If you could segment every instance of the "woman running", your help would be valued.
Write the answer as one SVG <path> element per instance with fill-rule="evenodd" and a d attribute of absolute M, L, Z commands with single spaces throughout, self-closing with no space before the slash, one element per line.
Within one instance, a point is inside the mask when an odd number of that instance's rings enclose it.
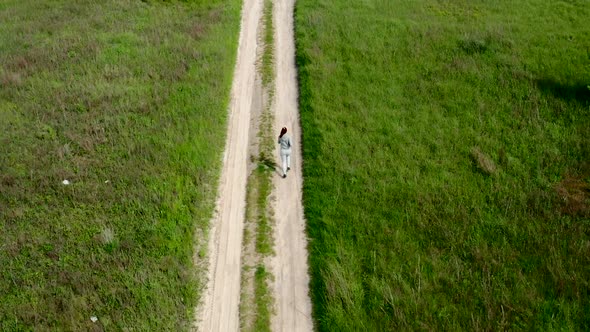
<path fill-rule="evenodd" d="M 283 127 L 278 138 L 278 142 L 280 145 L 280 153 L 282 164 L 283 178 L 286 178 L 286 174 L 290 169 L 290 164 L 291 146 L 292 144 L 291 139 L 287 134 L 287 128 Z"/>

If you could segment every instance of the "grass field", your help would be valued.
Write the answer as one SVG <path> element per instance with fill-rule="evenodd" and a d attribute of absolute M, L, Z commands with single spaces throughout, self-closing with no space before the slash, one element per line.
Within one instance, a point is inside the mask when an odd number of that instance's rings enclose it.
<path fill-rule="evenodd" d="M 226 127 L 227 108 L 238 40 L 240 0 L 198 1 L 33 1 L 0 1 L 0 239 L 0 330 L 74 330 L 81 331 L 104 330 L 171 331 L 186 329 L 190 322 L 201 284 L 192 262 L 195 229 L 205 234 L 212 210 Z M 91 323 L 91 315 L 99 319 Z"/>
<path fill-rule="evenodd" d="M 398 0 L 334 1 L 298 0 L 296 12 L 296 31 L 304 162 L 304 202 L 309 234 L 314 316 L 321 331 L 558 329 L 563 330 L 590 330 L 590 88 L 590 2 L 584 0 L 554 1 L 534 0 L 512 1 L 476 1 Z"/>

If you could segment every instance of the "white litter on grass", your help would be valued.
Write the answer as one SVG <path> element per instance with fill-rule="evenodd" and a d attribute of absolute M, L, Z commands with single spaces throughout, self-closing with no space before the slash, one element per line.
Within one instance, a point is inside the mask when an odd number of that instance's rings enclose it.
<path fill-rule="evenodd" d="M 103 229 L 100 236 L 104 244 L 109 244 L 113 242 L 115 238 L 115 236 L 114 232 L 111 228 L 107 227 Z"/>
<path fill-rule="evenodd" d="M 94 324 L 98 319 L 96 316 L 91 316 L 90 319 Z"/>
<path fill-rule="evenodd" d="M 107 180 L 104 182 L 105 184 L 110 182 L 111 181 Z"/>
<path fill-rule="evenodd" d="M 67 179 L 65 180 L 63 180 L 62 183 L 64 185 L 69 185 L 70 183 Z"/>

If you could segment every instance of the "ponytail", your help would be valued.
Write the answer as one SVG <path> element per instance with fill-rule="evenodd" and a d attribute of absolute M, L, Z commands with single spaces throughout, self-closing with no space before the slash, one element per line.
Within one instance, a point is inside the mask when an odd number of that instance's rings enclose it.
<path fill-rule="evenodd" d="M 287 128 L 285 127 L 284 126 L 281 130 L 279 137 L 279 138 L 283 138 L 281 137 L 287 132 Z"/>

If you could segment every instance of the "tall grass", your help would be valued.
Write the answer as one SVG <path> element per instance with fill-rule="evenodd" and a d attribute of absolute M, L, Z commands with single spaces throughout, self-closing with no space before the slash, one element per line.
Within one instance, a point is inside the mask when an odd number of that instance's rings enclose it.
<path fill-rule="evenodd" d="M 586 330 L 590 328 L 590 199 L 590 105 L 589 26 L 590 4 L 586 1 L 379 1 L 298 1 L 296 7 L 296 31 L 304 162 L 304 207 L 309 226 L 314 314 L 320 331 L 373 331 L 407 329 L 448 330 L 549 329 Z"/>
<path fill-rule="evenodd" d="M 180 330 L 188 328 L 200 285 L 191 261 L 195 227 L 205 232 L 211 212 L 225 134 L 227 106 L 238 36 L 240 3 L 235 0 L 170 2 L 154 1 L 2 1 L 0 7 L 0 247 L 0 330 Z M 93 315 L 99 319 L 94 324 L 90 319 Z"/>

